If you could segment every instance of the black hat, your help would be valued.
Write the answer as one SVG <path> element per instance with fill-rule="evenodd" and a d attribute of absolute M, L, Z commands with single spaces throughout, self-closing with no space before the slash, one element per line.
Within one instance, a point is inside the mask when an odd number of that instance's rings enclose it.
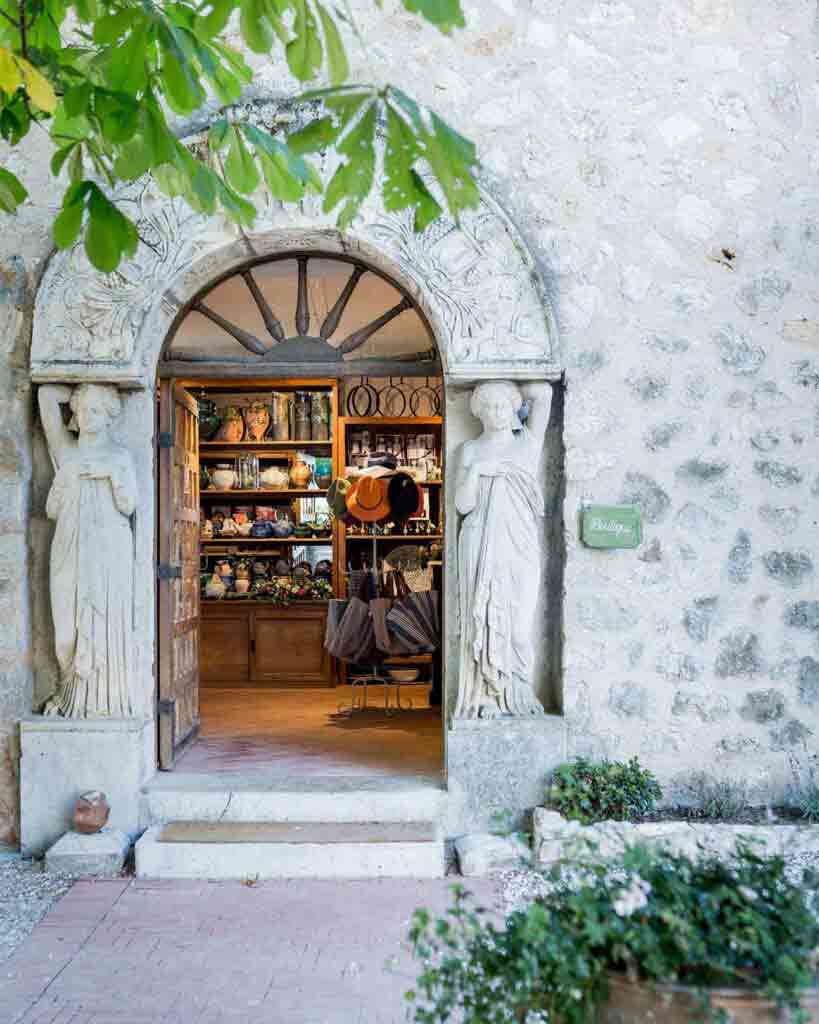
<path fill-rule="evenodd" d="M 391 512 L 394 519 L 401 521 L 417 514 L 421 499 L 420 488 L 414 479 L 408 473 L 398 472 L 390 476 L 388 485 L 387 496 Z"/>

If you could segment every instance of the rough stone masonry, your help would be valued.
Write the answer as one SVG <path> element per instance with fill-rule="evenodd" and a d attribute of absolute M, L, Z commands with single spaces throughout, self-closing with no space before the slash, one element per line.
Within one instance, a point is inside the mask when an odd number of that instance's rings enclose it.
<path fill-rule="evenodd" d="M 699 768 L 750 779 L 759 796 L 781 797 L 792 757 L 804 758 L 819 747 L 819 612 L 817 522 L 819 518 L 819 151 L 817 147 L 816 6 L 811 0 L 534 0 L 467 3 L 468 29 L 447 40 L 391 4 L 382 12 L 367 0 L 352 4 L 368 44 L 366 55 L 349 39 L 355 78 L 390 80 L 441 111 L 481 147 L 487 185 L 512 216 L 538 260 L 560 323 L 563 362 L 567 370 L 563 707 L 571 753 L 639 757 L 673 787 Z M 59 197 L 46 178 L 47 155 L 38 132 L 23 147 L 0 155 L 35 197 L 0 233 L 0 840 L 14 840 L 17 825 L 17 721 L 51 690 L 56 667 L 48 643 L 46 491 L 50 472 L 27 372 L 32 309 L 39 276 L 51 250 L 50 224 Z M 637 551 L 591 551 L 580 545 L 577 526 L 580 506 L 587 502 L 637 502 L 643 509 L 645 541 Z M 297 87 L 282 68 L 251 57 L 257 68 L 256 95 L 292 95 Z"/>

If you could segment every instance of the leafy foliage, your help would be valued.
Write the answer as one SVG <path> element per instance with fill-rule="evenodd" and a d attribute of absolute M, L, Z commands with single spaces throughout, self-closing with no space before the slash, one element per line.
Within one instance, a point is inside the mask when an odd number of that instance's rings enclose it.
<path fill-rule="evenodd" d="M 524 910 L 510 914 L 501 928 L 470 902 L 466 891 L 456 886 L 452 906 L 443 918 L 434 921 L 425 910 L 415 911 L 409 937 L 421 967 L 415 990 L 408 993 L 416 1024 L 441 1024 L 456 1019 L 466 1024 L 505 1024 L 525 1021 L 529 1011 L 545 1011 L 565 1024 L 592 1024 L 607 993 L 607 974 L 614 972 L 648 983 L 680 983 L 699 993 L 705 1021 L 720 1020 L 720 1011 L 710 1008 L 708 989 L 723 986 L 752 988 L 792 1011 L 792 1024 L 806 1024 L 809 1016 L 799 1009 L 800 991 L 812 985 L 819 951 L 819 923 L 809 907 L 803 887 L 787 879 L 782 857 L 762 857 L 749 846 L 740 847 L 729 863 L 710 856 L 694 857 L 633 845 L 613 864 L 558 865 L 548 874 L 549 892 Z M 816 884 L 806 871 L 802 884 Z"/>
<path fill-rule="evenodd" d="M 552 784 L 547 795 L 547 803 L 567 818 L 586 825 L 607 820 L 636 820 L 652 812 L 656 803 L 662 796 L 662 791 L 654 775 L 648 770 L 641 767 L 636 757 L 626 763 L 604 760 L 598 764 L 582 757 L 557 767 L 553 774 Z"/>
<path fill-rule="evenodd" d="M 383 190 L 389 210 L 412 210 L 419 231 L 447 209 L 453 217 L 478 202 L 476 148 L 435 114 L 392 86 L 345 85 L 351 71 L 338 20 L 349 20 L 320 0 L 170 0 L 162 4 L 133 0 L 0 0 L 0 138 L 13 147 L 19 145 L 36 122 L 47 130 L 54 147 L 51 175 L 66 175 L 68 182 L 54 229 L 56 245 L 66 248 L 83 235 L 88 258 L 99 270 L 110 271 L 138 245 L 136 229 L 110 198 L 118 184 L 150 174 L 168 196 L 182 196 L 194 209 L 208 215 L 221 211 L 243 227 L 254 223 L 254 194 L 263 186 L 274 199 L 291 202 L 325 186 L 308 156 L 334 147 L 341 159 L 324 191 L 324 210 L 337 212 L 339 227 L 347 227 L 381 178 L 377 134 L 385 131 Z M 226 43 L 226 34 L 236 21 L 245 47 L 256 54 L 278 54 L 298 81 L 306 83 L 323 76 L 331 87 L 303 94 L 324 107 L 325 115 L 290 137 L 277 137 L 235 118 L 231 111 L 253 74 L 243 55 Z M 190 150 L 177 139 L 168 122 L 168 112 L 188 117 L 214 96 L 225 111 L 209 131 L 207 147 Z M 465 24 L 459 0 L 404 0 L 404 6 L 446 33 Z M 0 167 L 0 211 L 12 214 L 29 196 L 10 169 Z M 421 175 L 433 178 L 444 204 L 434 198 Z"/>

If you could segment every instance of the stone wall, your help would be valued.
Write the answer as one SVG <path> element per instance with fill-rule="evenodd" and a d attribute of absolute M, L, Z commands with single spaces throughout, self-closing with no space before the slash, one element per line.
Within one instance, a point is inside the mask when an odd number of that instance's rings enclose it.
<path fill-rule="evenodd" d="M 728 775 L 752 775 L 761 791 L 782 790 L 789 755 L 816 746 L 819 729 L 819 603 L 816 597 L 819 389 L 819 190 L 816 184 L 815 4 L 806 0 L 594 0 L 523 3 L 486 0 L 466 6 L 469 30 L 446 40 L 389 4 L 383 13 L 367 0 L 356 1 L 367 52 L 350 45 L 356 76 L 392 80 L 442 111 L 481 146 L 490 187 L 515 220 L 539 262 L 560 323 L 567 380 L 564 435 L 567 465 L 563 699 L 571 751 L 639 756 L 669 783 L 703 766 Z M 0 238 L 0 767 L 0 838 L 16 829 L 15 720 L 31 708 L 36 668 L 39 693 L 50 687 L 47 637 L 32 665 L 32 634 L 47 630 L 42 569 L 48 530 L 41 517 L 43 485 L 31 483 L 31 463 L 46 458 L 31 431 L 32 397 L 25 373 L 33 292 L 50 248 L 48 228 L 57 198 L 44 177 L 48 159 L 36 134 L 15 156 L 0 155 L 35 196 Z M 637 501 L 644 509 L 646 541 L 638 552 L 591 553 L 578 544 L 577 519 L 582 501 Z M 293 93 L 295 86 L 281 70 L 256 58 L 258 94 Z"/>

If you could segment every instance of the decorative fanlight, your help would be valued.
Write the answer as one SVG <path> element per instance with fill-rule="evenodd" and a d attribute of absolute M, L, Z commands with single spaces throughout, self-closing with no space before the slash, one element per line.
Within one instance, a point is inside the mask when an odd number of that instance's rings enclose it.
<path fill-rule="evenodd" d="M 422 321 L 430 346 L 423 351 L 388 357 L 400 362 L 435 359 L 434 343 L 428 328 L 412 299 L 395 282 L 378 274 L 402 295 L 400 301 L 346 336 L 337 343 L 332 343 L 353 294 L 364 275 L 376 273 L 365 264 L 350 260 L 340 260 L 352 267 L 349 277 L 320 324 L 311 312 L 308 290 L 310 255 L 295 256 L 298 269 L 295 319 L 296 335 L 287 337 L 281 321 L 260 287 L 251 267 L 239 271 L 233 278 L 241 278 L 260 315 L 268 336 L 262 338 L 233 322 L 207 305 L 207 295 L 194 301 L 189 308 L 205 317 L 234 339 L 248 353 L 268 362 L 339 362 L 359 349 L 387 324 L 411 309 Z M 326 263 L 332 257 L 317 253 L 314 258 Z M 183 353 L 171 355 L 169 351 L 168 358 L 186 359 Z"/>

